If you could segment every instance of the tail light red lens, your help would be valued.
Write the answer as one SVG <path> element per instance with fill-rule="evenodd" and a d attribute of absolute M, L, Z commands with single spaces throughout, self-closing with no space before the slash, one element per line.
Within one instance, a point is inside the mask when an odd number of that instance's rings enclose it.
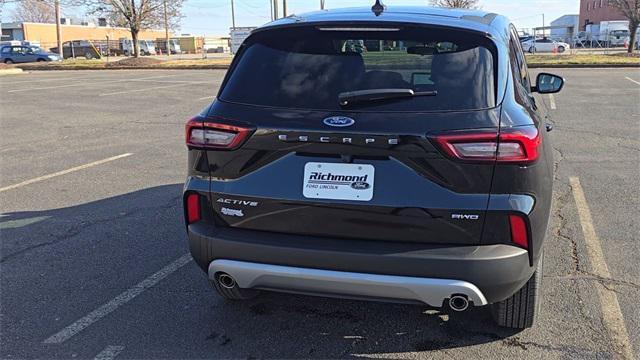
<path fill-rule="evenodd" d="M 509 219 L 511 234 L 511 238 L 513 243 L 523 248 L 527 249 L 529 248 L 528 233 L 526 223 L 523 217 L 519 215 L 509 215 Z"/>
<path fill-rule="evenodd" d="M 186 123 L 186 142 L 187 146 L 203 148 L 224 149 L 234 149 L 243 143 L 251 133 L 251 129 L 242 127 L 204 121 L 200 118 L 193 118 Z"/>
<path fill-rule="evenodd" d="M 468 161 L 495 161 L 503 163 L 511 163 L 526 164 L 534 162 L 538 157 L 538 151 L 541 141 L 537 128 L 534 126 L 520 126 L 522 127 L 505 128 L 500 131 L 499 135 L 497 131 L 463 132 L 438 135 L 433 138 L 442 150 L 448 155 L 453 158 Z"/>
<path fill-rule="evenodd" d="M 187 206 L 186 205 L 187 213 L 187 223 L 190 224 L 197 222 L 201 219 L 200 204 L 200 199 L 198 194 L 192 193 L 187 196 L 186 202 Z"/>

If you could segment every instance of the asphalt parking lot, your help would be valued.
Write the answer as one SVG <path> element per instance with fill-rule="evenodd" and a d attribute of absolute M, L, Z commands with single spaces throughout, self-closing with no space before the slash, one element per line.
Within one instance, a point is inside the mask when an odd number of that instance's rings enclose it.
<path fill-rule="evenodd" d="M 499 358 L 600 359 L 640 357 L 640 316 L 637 303 L 640 298 L 640 222 L 637 217 L 640 206 L 640 71 L 628 69 L 555 69 L 568 80 L 563 93 L 536 99 L 550 111 L 556 165 L 553 217 L 545 247 L 542 314 L 536 327 L 519 333 L 495 327 L 485 309 L 449 314 L 418 306 L 351 301 L 269 293 L 245 303 L 226 303 L 216 296 L 188 254 L 182 217 L 181 191 L 186 169 L 183 122 L 211 102 L 225 71 L 78 71 L 40 72 L 0 77 L 0 358 L 309 358 L 360 357 L 393 358 Z"/>

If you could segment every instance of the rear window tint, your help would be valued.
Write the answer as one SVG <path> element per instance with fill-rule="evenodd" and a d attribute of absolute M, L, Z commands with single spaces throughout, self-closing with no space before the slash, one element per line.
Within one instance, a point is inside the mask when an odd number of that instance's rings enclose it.
<path fill-rule="evenodd" d="M 492 42 L 483 36 L 468 32 L 431 28 L 397 28 L 390 31 L 328 31 L 310 27 L 270 30 L 257 33 L 249 38 L 220 95 L 222 101 L 264 106 L 327 110 L 341 110 L 338 95 L 343 92 L 374 89 L 411 89 L 416 92 L 436 91 L 437 95 L 371 102 L 349 105 L 349 109 L 364 111 L 441 111 L 483 109 L 495 106 L 495 61 L 495 48 Z"/>

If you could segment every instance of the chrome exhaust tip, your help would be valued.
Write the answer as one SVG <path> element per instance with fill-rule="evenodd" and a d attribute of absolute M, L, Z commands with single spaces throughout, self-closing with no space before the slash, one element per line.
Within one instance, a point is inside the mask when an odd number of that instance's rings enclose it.
<path fill-rule="evenodd" d="M 468 298 L 464 295 L 452 295 L 449 299 L 449 307 L 453 310 L 459 312 L 465 311 L 469 306 L 469 303 Z"/>
<path fill-rule="evenodd" d="M 229 289 L 236 287 L 236 283 L 233 277 L 232 277 L 228 274 L 224 273 L 220 273 L 217 277 L 217 280 L 220 285 L 224 288 Z"/>

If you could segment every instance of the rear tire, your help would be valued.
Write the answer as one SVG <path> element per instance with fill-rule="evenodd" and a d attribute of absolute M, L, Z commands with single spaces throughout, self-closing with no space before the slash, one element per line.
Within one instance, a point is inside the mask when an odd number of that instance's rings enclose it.
<path fill-rule="evenodd" d="M 532 276 L 524 286 L 509 298 L 491 305 L 491 310 L 492 316 L 497 325 L 504 327 L 519 329 L 525 329 L 533 326 L 540 311 L 540 290 L 543 273 L 543 255 L 540 256 L 536 270 Z"/>
<path fill-rule="evenodd" d="M 534 54 L 536 52 L 536 48 L 533 46 L 529 48 L 528 51 L 529 53 Z"/>
<path fill-rule="evenodd" d="M 5 64 L 12 64 L 14 63 L 11 59 L 7 59 L 3 62 L 5 62 Z"/>
<path fill-rule="evenodd" d="M 93 53 L 89 52 L 88 52 L 86 53 L 85 54 L 85 58 L 88 60 L 90 60 L 94 58 L 94 57 Z"/>
<path fill-rule="evenodd" d="M 237 284 L 231 288 L 221 286 L 217 280 L 217 275 L 215 280 L 209 280 L 210 284 L 217 292 L 220 296 L 227 300 L 237 301 L 242 300 L 247 300 L 251 299 L 255 297 L 259 294 L 259 291 L 250 289 L 244 289 L 237 286 Z"/>
<path fill-rule="evenodd" d="M 559 46 L 557 50 L 558 50 L 558 53 L 564 53 L 566 49 L 565 48 L 564 46 Z"/>

